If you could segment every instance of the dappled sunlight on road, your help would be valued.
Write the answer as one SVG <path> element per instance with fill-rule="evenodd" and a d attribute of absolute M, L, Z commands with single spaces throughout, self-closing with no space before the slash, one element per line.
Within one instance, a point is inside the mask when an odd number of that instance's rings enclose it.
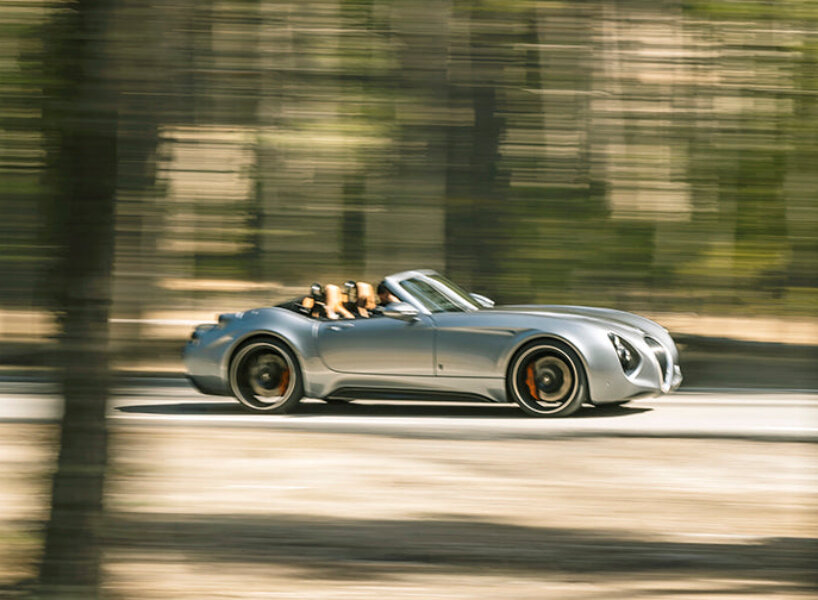
<path fill-rule="evenodd" d="M 814 448 L 809 445 L 723 441 L 598 439 L 550 441 L 532 440 L 474 441 L 204 428 L 116 426 L 114 459 L 108 488 L 107 585 L 124 598 L 202 598 L 232 588 L 236 596 L 276 594 L 272 597 L 360 598 L 391 597 L 479 598 L 540 597 L 546 588 L 568 598 L 606 598 L 616 595 L 648 594 L 651 598 L 682 598 L 691 593 L 718 593 L 727 597 L 796 597 L 810 589 L 818 496 Z M 45 428 L 16 431 L 3 425 L 4 444 L 0 469 L 16 489 L 23 471 L 41 472 L 47 457 L 37 450 Z M 37 500 L 11 514 L 7 501 L 0 510 L 0 526 L 11 536 L 29 535 L 31 519 L 40 513 L 46 497 L 26 495 Z M 14 546 L 16 561 L 23 555 L 28 542 Z"/>

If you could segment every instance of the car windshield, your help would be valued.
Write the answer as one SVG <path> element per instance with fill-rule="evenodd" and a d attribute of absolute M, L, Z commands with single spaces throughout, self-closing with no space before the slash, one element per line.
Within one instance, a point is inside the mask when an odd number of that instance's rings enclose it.
<path fill-rule="evenodd" d="M 467 292 L 454 283 L 444 277 L 437 274 L 431 274 L 423 278 L 410 278 L 399 282 L 402 287 L 432 313 L 445 312 L 458 312 L 479 310 L 479 307 Z"/>

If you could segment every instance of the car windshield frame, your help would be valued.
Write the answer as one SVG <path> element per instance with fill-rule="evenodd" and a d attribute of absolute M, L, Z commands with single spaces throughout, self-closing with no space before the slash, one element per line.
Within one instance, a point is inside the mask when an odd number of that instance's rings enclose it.
<path fill-rule="evenodd" d="M 474 312 L 481 308 L 465 290 L 452 281 L 437 273 L 418 273 L 402 279 L 398 283 L 402 290 L 430 313 L 457 312 Z"/>

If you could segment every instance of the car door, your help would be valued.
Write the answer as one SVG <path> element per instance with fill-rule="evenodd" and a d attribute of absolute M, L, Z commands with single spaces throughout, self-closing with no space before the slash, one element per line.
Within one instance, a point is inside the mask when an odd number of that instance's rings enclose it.
<path fill-rule="evenodd" d="M 500 314 L 488 311 L 456 312 L 435 314 L 436 332 L 436 375 L 443 377 L 468 377 L 493 378 L 504 377 L 506 365 L 500 362 L 501 357 L 507 353 L 516 336 L 522 329 L 514 320 Z"/>
<path fill-rule="evenodd" d="M 420 314 L 414 322 L 381 316 L 375 316 L 365 319 L 326 321 L 320 323 L 317 330 L 317 345 L 322 359 L 329 368 L 337 372 L 350 373 L 408 376 L 434 376 L 434 324 L 427 315 Z"/>

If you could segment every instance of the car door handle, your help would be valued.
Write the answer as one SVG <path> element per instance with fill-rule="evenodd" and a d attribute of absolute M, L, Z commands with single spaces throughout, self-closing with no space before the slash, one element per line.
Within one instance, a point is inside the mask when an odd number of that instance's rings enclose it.
<path fill-rule="evenodd" d="M 345 329 L 349 329 L 353 327 L 353 324 L 338 324 L 330 326 L 330 330 L 333 331 L 341 331 Z"/>

